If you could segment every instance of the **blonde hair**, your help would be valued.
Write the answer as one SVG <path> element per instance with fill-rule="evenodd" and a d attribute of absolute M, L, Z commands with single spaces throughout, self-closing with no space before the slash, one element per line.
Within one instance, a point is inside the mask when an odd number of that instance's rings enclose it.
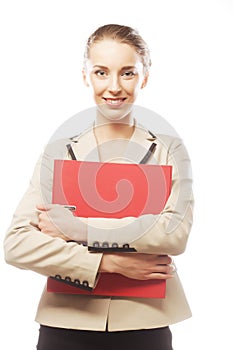
<path fill-rule="evenodd" d="M 139 56 L 143 65 L 145 74 L 148 72 L 151 65 L 150 53 L 148 47 L 146 43 L 139 34 L 138 31 L 128 26 L 115 24 L 109 24 L 100 27 L 91 34 L 87 41 L 84 56 L 84 65 L 85 67 L 86 61 L 89 57 L 89 52 L 92 45 L 106 38 L 115 40 L 129 45 L 134 48 Z"/>

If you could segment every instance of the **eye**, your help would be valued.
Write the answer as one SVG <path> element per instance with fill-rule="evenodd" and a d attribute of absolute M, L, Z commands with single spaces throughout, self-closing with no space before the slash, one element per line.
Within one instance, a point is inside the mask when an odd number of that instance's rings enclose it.
<path fill-rule="evenodd" d="M 103 78 L 107 77 L 107 72 L 103 70 L 96 70 L 94 73 L 95 75 L 101 78 Z"/>
<path fill-rule="evenodd" d="M 122 73 L 122 76 L 126 79 L 130 79 L 134 77 L 135 77 L 136 73 L 133 71 L 126 71 Z"/>

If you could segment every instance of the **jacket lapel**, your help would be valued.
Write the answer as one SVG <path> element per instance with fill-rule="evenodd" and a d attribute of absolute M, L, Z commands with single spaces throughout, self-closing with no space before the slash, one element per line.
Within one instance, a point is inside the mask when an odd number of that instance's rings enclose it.
<path fill-rule="evenodd" d="M 72 139 L 71 145 L 77 160 L 86 161 L 92 161 L 99 162 L 99 158 L 98 149 L 95 137 L 93 130 L 93 126 L 91 126 L 91 127 L 87 129 L 80 135 Z"/>
<path fill-rule="evenodd" d="M 155 139 L 144 127 L 140 125 L 135 122 L 135 129 L 133 134 L 128 143 L 124 154 L 121 158 L 122 162 L 131 163 L 139 163 L 147 153 Z M 72 139 L 71 146 L 74 154 L 77 160 L 94 161 L 99 163 L 100 159 L 96 139 L 94 134 L 93 125 L 87 129 L 80 135 Z M 156 164 L 156 159 L 152 154 L 148 159 L 147 163 Z"/>
<path fill-rule="evenodd" d="M 148 130 L 139 124 L 135 123 L 135 130 L 131 138 L 126 151 L 125 156 L 126 159 L 129 159 L 130 162 L 138 163 L 142 162 L 141 161 L 145 156 L 149 150 L 152 144 L 155 139 L 149 134 Z M 156 158 L 151 155 L 148 160 L 147 163 L 157 164 L 156 163 Z"/>

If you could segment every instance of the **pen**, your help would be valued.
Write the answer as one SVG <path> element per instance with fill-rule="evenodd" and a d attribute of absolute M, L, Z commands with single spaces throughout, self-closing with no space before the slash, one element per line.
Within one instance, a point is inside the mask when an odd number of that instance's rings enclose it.
<path fill-rule="evenodd" d="M 76 206 L 74 205 L 64 205 L 63 207 L 72 211 L 75 211 L 76 210 Z"/>

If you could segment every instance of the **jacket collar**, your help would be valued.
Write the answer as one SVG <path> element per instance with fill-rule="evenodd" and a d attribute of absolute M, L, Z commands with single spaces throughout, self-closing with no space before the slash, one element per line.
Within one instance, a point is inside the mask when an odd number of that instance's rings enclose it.
<path fill-rule="evenodd" d="M 125 162 L 135 163 L 139 163 L 144 156 L 146 155 L 152 144 L 156 139 L 151 133 L 146 129 L 135 120 L 135 127 L 134 132 L 127 145 L 126 150 L 122 159 Z M 98 147 L 94 133 L 94 124 L 93 124 L 80 135 L 71 139 L 71 146 L 75 156 L 77 160 L 94 161 L 99 162 L 100 160 L 98 149 Z M 155 157 L 150 157 L 147 163 L 156 163 Z"/>

